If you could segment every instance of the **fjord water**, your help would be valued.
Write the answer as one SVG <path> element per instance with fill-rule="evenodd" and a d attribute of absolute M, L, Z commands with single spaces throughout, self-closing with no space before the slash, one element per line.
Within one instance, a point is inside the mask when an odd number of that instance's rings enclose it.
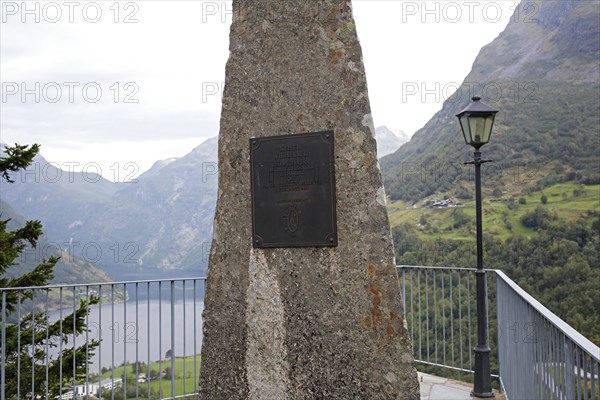
<path fill-rule="evenodd" d="M 125 302 L 117 303 L 106 302 L 110 297 L 110 287 L 101 289 L 104 299 L 102 305 L 91 306 L 87 321 L 88 331 L 77 338 L 76 345 L 80 346 L 95 340 L 100 340 L 100 346 L 95 350 L 89 366 L 89 372 L 99 373 L 102 367 L 110 368 L 118 366 L 126 362 L 132 363 L 136 360 L 147 364 L 163 359 L 163 368 L 170 365 L 170 361 L 165 356 L 168 350 L 173 349 L 174 356 L 178 357 L 199 354 L 202 342 L 202 317 L 203 303 L 200 290 L 201 283 L 197 284 L 195 294 L 192 284 L 186 287 L 185 299 L 180 285 L 173 293 L 173 303 L 171 300 L 170 283 L 163 283 L 160 295 L 158 285 L 151 288 L 149 297 L 144 284 L 139 284 L 138 297 L 136 302 L 135 289 L 128 288 L 129 299 Z M 49 314 L 50 321 L 54 322 L 61 318 L 61 311 L 54 311 Z M 50 349 L 50 356 L 56 358 L 61 348 Z M 62 318 L 71 312 L 73 306 L 62 310 Z M 62 348 L 68 348 L 74 346 L 71 338 Z"/>

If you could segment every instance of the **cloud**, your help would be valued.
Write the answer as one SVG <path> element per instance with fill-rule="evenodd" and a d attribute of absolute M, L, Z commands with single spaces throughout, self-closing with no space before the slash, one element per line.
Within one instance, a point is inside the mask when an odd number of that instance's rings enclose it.
<path fill-rule="evenodd" d="M 166 146 L 164 140 L 170 140 L 178 146 L 196 146 L 194 139 L 217 135 L 221 105 L 220 91 L 225 78 L 231 8 L 231 1 L 114 1 L 38 2 L 2 1 L 0 7 L 26 6 L 34 12 L 23 14 L 23 9 L 0 13 L 0 78 L 2 85 L 0 104 L 0 140 L 11 143 L 41 143 L 57 157 L 68 156 L 71 160 L 79 154 L 92 156 L 97 149 L 128 148 L 133 150 L 146 149 L 144 155 L 166 158 L 192 150 L 181 147 Z M 509 2 L 477 2 L 473 21 L 467 20 L 467 13 L 474 2 L 357 1 L 353 2 L 355 19 L 365 61 L 372 110 L 376 124 L 403 129 L 410 134 L 421 127 L 441 105 L 445 85 L 460 81 L 467 73 L 479 48 L 489 42 L 507 24 Z M 482 3 L 502 4 L 504 10 L 503 20 L 491 23 Z M 408 84 L 420 91 L 409 96 L 402 92 Z M 437 84 L 441 84 L 435 95 L 422 95 Z M 57 22 L 49 22 L 57 17 L 57 5 L 62 16 Z M 458 10 L 463 13 L 459 21 L 455 21 Z M 76 4 L 71 11 L 66 4 Z"/>
<path fill-rule="evenodd" d="M 79 104 L 68 107 L 56 107 L 52 104 L 42 103 L 33 106 L 23 106 L 23 105 L 3 107 L 2 114 L 2 136 L 10 138 L 18 136 L 27 142 L 31 141 L 67 145 L 75 141 L 88 143 L 127 139 L 132 140 L 157 140 L 166 138 L 185 139 L 201 136 L 215 136 L 218 132 L 218 120 L 213 113 L 197 109 L 177 111 L 168 108 L 163 111 L 157 111 L 149 116 L 147 109 L 135 104 L 112 104 L 99 107 L 95 104 Z M 4 115 L 11 115 L 6 119 Z"/>
<path fill-rule="evenodd" d="M 217 135 L 220 109 L 220 94 L 216 92 L 210 102 L 203 101 L 202 90 L 204 82 L 223 82 L 227 53 L 227 25 L 222 23 L 198 23 L 202 5 L 192 2 L 158 2 L 115 3 L 105 2 L 81 2 L 71 11 L 61 2 L 54 2 L 61 9 L 62 17 L 58 23 L 47 22 L 57 15 L 52 8 L 44 9 L 50 2 L 31 2 L 27 6 L 30 11 L 38 7 L 38 13 L 25 14 L 25 23 L 22 8 L 16 14 L 5 16 L 1 25 L 0 46 L 2 88 L 0 134 L 3 141 L 37 142 L 70 148 L 78 141 L 80 147 L 94 143 L 106 144 L 112 141 L 155 141 L 169 138 L 176 141 Z M 96 7 L 93 3 L 100 7 L 102 17 L 95 23 L 89 23 Z M 87 17 L 81 10 L 89 4 Z M 13 2 L 18 8 L 23 3 Z"/>

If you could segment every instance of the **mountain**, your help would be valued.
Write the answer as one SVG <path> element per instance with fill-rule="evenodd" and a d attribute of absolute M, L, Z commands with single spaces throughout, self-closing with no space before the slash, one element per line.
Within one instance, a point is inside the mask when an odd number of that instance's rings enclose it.
<path fill-rule="evenodd" d="M 157 165 L 138 177 L 137 182 L 128 184 L 114 194 L 110 200 L 101 206 L 93 217 L 70 231 L 75 236 L 82 235 L 102 243 L 117 243 L 122 254 L 118 263 L 155 267 L 161 269 L 193 269 L 200 272 L 206 267 L 212 234 L 212 222 L 216 200 L 217 180 L 217 137 L 206 141 L 181 158 Z"/>
<path fill-rule="evenodd" d="M 455 267 L 473 267 L 476 262 L 476 232 L 473 166 L 462 163 L 473 159 L 471 147 L 465 144 L 455 115 L 471 102 L 471 96 L 481 96 L 485 102 L 498 110 L 490 142 L 481 148 L 483 158 L 495 161 L 482 165 L 483 185 L 483 261 L 486 268 L 502 270 L 521 287 L 578 331 L 596 343 L 600 343 L 600 308 L 590 299 L 599 298 L 600 262 L 600 134 L 600 1 L 555 1 L 526 2 L 519 6 L 506 28 L 494 41 L 482 48 L 460 88 L 444 102 L 442 108 L 403 146 L 380 161 L 387 192 L 391 199 L 388 206 L 398 264 Z"/>
<path fill-rule="evenodd" d="M 385 126 L 380 126 L 375 129 L 375 136 L 377 143 L 377 154 L 379 158 L 392 153 L 398 149 L 402 144 L 406 143 L 409 139 L 407 134 L 400 130 L 391 130 Z"/>
<path fill-rule="evenodd" d="M 521 178 L 526 177 L 535 190 L 563 181 L 588 184 L 600 182 L 598 150 L 599 146 L 598 126 L 600 64 L 599 1 L 529 1 L 520 6 L 506 28 L 493 42 L 481 49 L 470 72 L 456 93 L 445 101 L 442 107 L 425 126 L 395 152 L 382 158 L 381 163 L 387 193 L 393 200 L 400 199 L 412 202 L 437 194 L 459 197 L 471 192 L 472 178 L 471 168 L 462 164 L 471 158 L 471 150 L 463 141 L 455 114 L 467 105 L 473 95 L 481 95 L 486 102 L 499 110 L 490 143 L 482 148 L 485 157 L 496 161 L 484 167 L 484 189 L 505 192 L 525 189 Z M 75 249 L 84 260 L 95 262 L 121 278 L 129 270 L 147 276 L 153 268 L 158 272 L 168 269 L 171 277 L 178 269 L 202 274 L 207 264 L 217 187 L 217 139 L 213 138 L 203 143 L 182 158 L 159 161 L 132 183 L 114 183 L 92 174 L 70 173 L 59 170 L 39 156 L 26 173 L 16 175 L 14 184 L 7 191 L 0 182 L 0 197 L 26 218 L 42 220 L 49 240 Z M 376 130 L 380 156 L 399 143 L 390 128 L 380 127 Z M 531 14 L 531 4 L 536 4 L 535 15 Z"/>
<path fill-rule="evenodd" d="M 94 172 L 78 172 L 61 170 L 38 154 L 28 168 L 12 174 L 12 178 L 15 182 L 10 184 L 0 180 L 0 198 L 10 205 L 20 214 L 29 219 L 36 219 L 43 222 L 46 236 L 55 239 L 65 239 L 61 233 L 69 230 L 69 225 L 76 222 L 71 219 L 72 215 L 77 215 L 79 220 L 84 220 L 88 218 L 119 189 L 119 185 L 109 181 Z M 4 145 L 0 145 L 0 156 L 4 155 Z"/>
<path fill-rule="evenodd" d="M 27 218 L 42 220 L 49 240 L 69 250 L 84 260 L 98 264 L 120 279 L 131 279 L 134 275 L 159 276 L 167 270 L 172 278 L 178 273 L 188 275 L 203 275 L 207 266 L 212 236 L 213 215 L 216 203 L 218 165 L 217 160 L 218 141 L 216 137 L 207 140 L 183 157 L 158 161 L 147 171 L 130 183 L 113 183 L 95 174 L 71 173 L 57 169 L 41 156 L 37 156 L 34 163 L 26 170 L 12 176 L 15 181 L 7 191 L 0 182 L 0 197 Z M 398 147 L 402 137 L 381 126 L 377 140 Z"/>
<path fill-rule="evenodd" d="M 532 178 L 533 189 L 539 189 L 558 182 L 571 181 L 588 184 L 600 182 L 598 147 L 600 143 L 599 129 L 600 91 L 600 2 L 596 1 L 563 1 L 525 2 L 520 5 L 506 28 L 494 41 L 482 48 L 473 65 L 472 69 L 458 90 L 444 102 L 442 108 L 399 150 L 381 160 L 381 164 L 387 193 L 391 198 L 414 202 L 437 193 L 460 197 L 466 182 L 472 180 L 471 169 L 461 163 L 470 159 L 472 149 L 465 144 L 455 115 L 470 102 L 470 98 L 475 95 L 481 96 L 483 101 L 499 110 L 489 144 L 482 148 L 484 158 L 496 161 L 484 167 L 484 186 L 507 190 L 511 184 L 519 186 L 516 176 Z M 485 171 L 499 179 L 486 179 Z M 535 5 L 535 16 L 532 11 L 531 4 Z"/>
<path fill-rule="evenodd" d="M 54 278 L 51 282 L 55 284 L 73 284 L 85 282 L 87 283 L 106 282 L 114 281 L 113 277 L 103 270 L 92 263 L 75 256 L 59 244 L 48 241 L 46 236 L 42 236 L 38 241 L 36 248 L 27 247 L 17 259 L 17 263 L 6 271 L 7 277 L 14 277 L 22 275 L 34 269 L 43 259 L 47 259 L 51 256 L 59 256 L 60 258 L 54 269 Z M 0 218 L 3 220 L 10 220 L 7 226 L 8 231 L 12 231 L 21 228 L 25 225 L 25 219 L 21 216 L 9 205 L 0 199 Z"/>
<path fill-rule="evenodd" d="M 172 277 L 174 270 L 194 271 L 193 275 L 201 275 L 206 267 L 212 234 L 212 221 L 216 199 L 217 181 L 217 138 L 212 138 L 199 145 L 184 157 L 156 162 L 151 169 L 130 183 L 113 183 L 99 176 L 58 170 L 39 155 L 27 170 L 15 174 L 10 189 L 4 187 L 7 183 L 0 183 L 0 198 L 9 204 L 19 213 L 30 219 L 42 220 L 49 240 L 69 248 L 76 255 L 85 260 L 96 263 L 120 278 L 129 277 L 133 271 L 143 272 L 144 276 L 169 269 Z"/>

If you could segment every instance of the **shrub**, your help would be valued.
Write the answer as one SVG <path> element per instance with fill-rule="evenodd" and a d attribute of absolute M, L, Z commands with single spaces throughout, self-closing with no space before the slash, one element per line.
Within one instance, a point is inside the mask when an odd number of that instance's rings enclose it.
<path fill-rule="evenodd" d="M 463 210 L 459 208 L 458 208 L 454 210 L 452 214 L 454 219 L 453 228 L 457 229 L 468 224 L 471 220 L 471 216 L 470 218 L 467 214 L 465 214 Z"/>
<path fill-rule="evenodd" d="M 521 217 L 521 221 L 525 227 L 534 228 L 543 228 L 548 226 L 549 222 L 553 220 L 554 218 L 546 208 L 539 206 L 534 210 L 529 212 Z"/>

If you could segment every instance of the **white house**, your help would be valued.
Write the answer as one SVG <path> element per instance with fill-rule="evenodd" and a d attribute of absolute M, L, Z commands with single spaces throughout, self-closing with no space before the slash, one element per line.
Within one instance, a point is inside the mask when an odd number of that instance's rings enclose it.
<path fill-rule="evenodd" d="M 111 390 L 122 386 L 122 379 L 118 378 L 113 381 L 112 379 L 107 379 L 99 382 L 91 383 L 91 382 L 86 385 L 84 384 L 76 385 L 69 391 L 63 394 L 60 398 L 62 400 L 80 399 L 89 396 L 95 396 L 98 392 L 101 386 L 103 391 L 106 390 Z"/>

